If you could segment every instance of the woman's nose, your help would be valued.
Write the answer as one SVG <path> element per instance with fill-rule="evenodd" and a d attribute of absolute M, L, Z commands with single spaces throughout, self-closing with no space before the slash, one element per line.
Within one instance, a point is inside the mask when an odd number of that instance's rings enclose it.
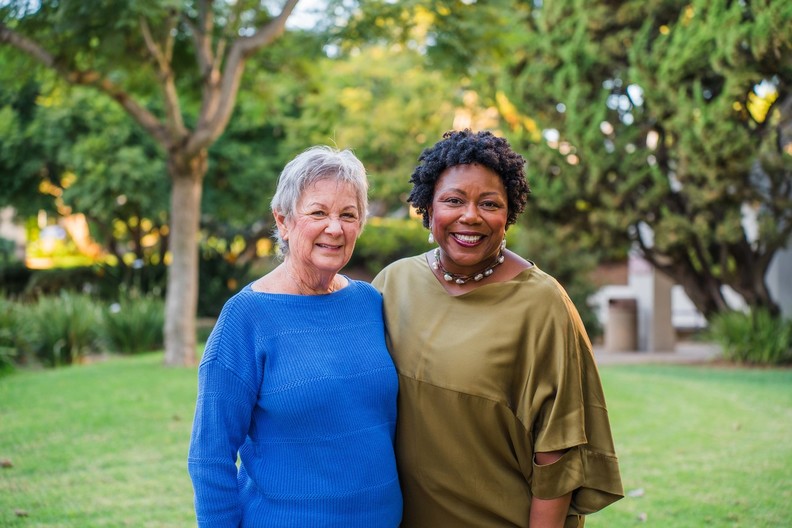
<path fill-rule="evenodd" d="M 339 234 L 342 232 L 341 223 L 340 219 L 331 217 L 328 220 L 328 224 L 325 229 L 326 232 L 330 234 Z"/>
<path fill-rule="evenodd" d="M 461 221 L 468 223 L 476 223 L 480 218 L 478 208 L 475 203 L 469 203 L 465 208 L 461 217 Z"/>

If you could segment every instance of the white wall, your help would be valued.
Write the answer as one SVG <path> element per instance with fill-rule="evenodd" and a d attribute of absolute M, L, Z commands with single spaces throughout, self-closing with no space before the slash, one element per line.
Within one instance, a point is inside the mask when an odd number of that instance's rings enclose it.
<path fill-rule="evenodd" d="M 792 247 L 789 247 L 781 251 L 777 252 L 768 270 L 766 280 L 773 300 L 778 303 L 785 317 L 792 319 Z M 792 246 L 792 240 L 789 244 Z"/>
<path fill-rule="evenodd" d="M 15 257 L 23 262 L 25 258 L 26 234 L 24 227 L 17 225 L 13 222 L 15 213 L 14 209 L 10 207 L 0 208 L 0 237 L 16 242 Z"/>

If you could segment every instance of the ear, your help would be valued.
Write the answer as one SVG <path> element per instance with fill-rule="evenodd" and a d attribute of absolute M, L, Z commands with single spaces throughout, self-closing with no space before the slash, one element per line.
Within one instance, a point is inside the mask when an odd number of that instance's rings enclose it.
<path fill-rule="evenodd" d="M 286 216 L 282 214 L 278 211 L 273 211 L 273 216 L 275 220 L 278 231 L 282 240 L 284 241 L 288 240 L 288 234 L 289 230 L 286 224 Z"/>

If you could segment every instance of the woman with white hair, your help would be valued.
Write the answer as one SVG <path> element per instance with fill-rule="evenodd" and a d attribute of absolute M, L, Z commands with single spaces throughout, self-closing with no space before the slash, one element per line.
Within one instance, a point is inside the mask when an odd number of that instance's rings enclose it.
<path fill-rule="evenodd" d="M 402 501 L 393 450 L 396 414 L 397 376 L 385 344 L 381 296 L 371 285 L 338 274 L 350 259 L 367 214 L 367 181 L 364 167 L 351 151 L 321 146 L 308 149 L 285 166 L 270 206 L 276 222 L 276 238 L 283 261 L 272 271 L 243 288 L 227 302 L 208 340 L 199 369 L 198 395 L 188 465 L 194 489 L 198 527 L 397 527 L 401 521 Z"/>

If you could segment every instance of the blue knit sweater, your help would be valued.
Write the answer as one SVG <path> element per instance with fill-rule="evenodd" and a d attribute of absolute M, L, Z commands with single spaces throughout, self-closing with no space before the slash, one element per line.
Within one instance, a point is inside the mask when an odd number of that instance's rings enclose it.
<path fill-rule="evenodd" d="M 396 415 L 397 375 L 385 345 L 381 295 L 367 283 L 352 280 L 347 287 L 328 295 L 304 296 L 255 292 L 249 285 L 227 302 L 210 337 L 198 371 L 198 396 L 187 465 L 193 483 L 198 526 L 215 528 L 260 527 L 385 528 L 398 527 L 403 507 L 392 446 Z"/>

